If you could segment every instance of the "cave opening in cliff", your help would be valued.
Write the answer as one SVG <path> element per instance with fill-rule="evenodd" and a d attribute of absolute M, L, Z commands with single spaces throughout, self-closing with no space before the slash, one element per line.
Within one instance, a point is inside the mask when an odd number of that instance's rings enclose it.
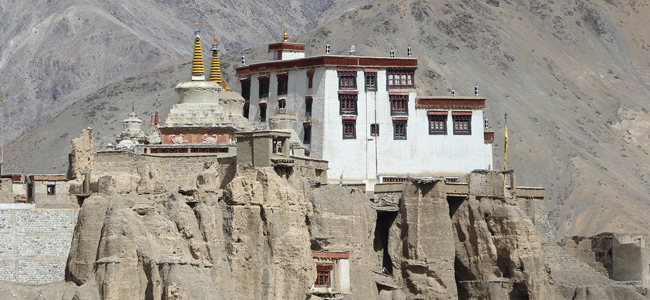
<path fill-rule="evenodd" d="M 449 214 L 452 219 L 454 215 L 460 206 L 462 205 L 463 201 L 465 201 L 466 197 L 462 196 L 448 196 L 447 199 L 448 204 L 449 208 Z"/>
<path fill-rule="evenodd" d="M 526 284 L 522 282 L 514 282 L 513 285 L 511 292 L 509 294 L 509 299 L 514 300 L 529 300 L 530 298 Z"/>
<path fill-rule="evenodd" d="M 390 229 L 398 213 L 397 211 L 377 211 L 377 217 L 375 231 L 374 246 L 374 250 L 377 252 L 382 251 L 382 271 L 386 272 L 391 275 L 393 274 L 393 267 L 392 260 L 390 255 L 388 246 Z"/>

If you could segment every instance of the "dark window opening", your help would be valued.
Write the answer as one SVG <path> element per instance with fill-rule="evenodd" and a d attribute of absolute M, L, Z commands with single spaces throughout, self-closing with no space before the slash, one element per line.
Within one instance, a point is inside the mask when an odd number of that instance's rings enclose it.
<path fill-rule="evenodd" d="M 260 98 L 264 97 L 268 97 L 269 93 L 269 77 L 267 76 L 265 77 L 258 77 L 259 83 L 259 96 Z"/>
<path fill-rule="evenodd" d="M 407 120 L 401 119 L 395 119 L 393 120 L 394 130 L 394 139 L 398 140 L 399 139 L 406 139 L 407 137 L 406 132 Z"/>
<path fill-rule="evenodd" d="M 265 122 L 266 120 L 266 103 L 262 103 L 261 105 L 260 103 L 260 120 L 261 122 Z"/>
<path fill-rule="evenodd" d="M 430 111 L 428 115 L 429 121 L 429 134 L 433 135 L 436 134 L 447 134 L 447 129 L 446 125 L 447 123 L 447 112 L 445 111 L 436 112 Z"/>
<path fill-rule="evenodd" d="M 382 251 L 382 270 L 385 270 L 388 274 L 393 275 L 393 263 L 391 257 L 389 253 L 389 238 L 390 228 L 397 216 L 398 212 L 389 212 L 377 211 L 377 217 L 375 231 L 375 235 L 373 243 L 373 247 L 375 251 Z"/>
<path fill-rule="evenodd" d="M 349 94 L 345 93 L 345 94 L 341 93 L 340 95 L 339 93 L 340 107 L 340 114 L 351 114 L 356 115 L 357 113 L 357 94 Z"/>
<path fill-rule="evenodd" d="M 350 69 L 352 70 L 340 70 L 338 71 L 339 81 L 339 89 L 356 89 L 356 75 L 357 71 L 354 69 Z"/>
<path fill-rule="evenodd" d="M 55 185 L 47 185 L 47 195 L 55 195 L 56 191 L 55 189 Z"/>
<path fill-rule="evenodd" d="M 350 118 L 345 118 L 347 119 L 343 119 L 343 139 L 355 139 L 356 137 L 356 132 L 355 128 L 356 123 L 356 119 Z"/>
<path fill-rule="evenodd" d="M 288 86 L 288 75 L 286 74 L 278 74 L 277 77 L 278 85 L 278 89 L 277 94 L 279 95 L 283 95 L 287 94 Z"/>
<path fill-rule="evenodd" d="M 249 104 L 248 102 L 244 104 L 243 112 L 243 116 L 246 118 L 249 118 L 250 102 Z"/>
<path fill-rule="evenodd" d="M 286 108 L 286 99 L 284 98 L 280 98 L 282 99 L 278 99 L 278 108 L 282 109 Z"/>
<path fill-rule="evenodd" d="M 308 144 L 310 144 L 311 140 L 311 122 L 305 122 L 307 123 L 303 123 L 304 130 L 303 143 Z"/>
<path fill-rule="evenodd" d="M 379 124 L 375 123 L 373 124 L 371 124 L 371 136 L 379 136 Z"/>
<path fill-rule="evenodd" d="M 391 107 L 391 115 L 407 115 L 408 113 L 408 95 L 390 95 Z"/>
<path fill-rule="evenodd" d="M 317 264 L 317 276 L 316 281 L 314 285 L 316 287 L 328 287 L 331 285 L 330 274 L 333 268 L 333 264 Z"/>
<path fill-rule="evenodd" d="M 454 130 L 454 134 L 467 135 L 471 134 L 471 114 L 460 114 L 458 115 L 453 115 Z"/>
<path fill-rule="evenodd" d="M 313 77 L 314 73 L 313 71 L 309 71 L 310 72 L 307 72 L 308 83 L 308 87 L 310 90 L 313 86 Z"/>
<path fill-rule="evenodd" d="M 251 100 L 250 99 L 250 80 L 242 80 L 241 83 L 242 93 L 242 97 L 247 101 Z"/>
<path fill-rule="evenodd" d="M 305 99 L 306 104 L 305 111 L 306 116 L 311 116 L 312 114 L 312 109 L 313 97 L 309 96 L 308 95 Z"/>
<path fill-rule="evenodd" d="M 414 75 L 415 69 L 387 69 L 387 80 L 388 88 L 394 88 L 398 89 L 409 88 L 414 88 Z"/>

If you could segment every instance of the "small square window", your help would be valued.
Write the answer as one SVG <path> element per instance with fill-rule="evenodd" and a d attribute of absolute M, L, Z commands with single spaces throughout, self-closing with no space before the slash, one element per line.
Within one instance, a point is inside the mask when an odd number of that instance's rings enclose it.
<path fill-rule="evenodd" d="M 379 124 L 375 123 L 373 124 L 371 124 L 371 136 L 379 136 Z"/>
<path fill-rule="evenodd" d="M 47 195 L 54 195 L 56 194 L 55 185 L 47 185 Z"/>

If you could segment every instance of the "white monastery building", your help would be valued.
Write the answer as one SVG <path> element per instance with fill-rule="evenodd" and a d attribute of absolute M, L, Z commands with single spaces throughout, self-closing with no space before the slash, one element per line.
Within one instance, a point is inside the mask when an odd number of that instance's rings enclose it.
<path fill-rule="evenodd" d="M 485 99 L 477 96 L 465 97 L 454 96 L 446 97 L 417 96 L 413 77 L 419 62 L 414 58 L 356 56 L 354 46 L 350 47 L 350 56 L 328 54 L 305 58 L 305 45 L 287 42 L 286 30 L 284 42 L 268 45 L 268 62 L 244 65 L 236 70 L 245 102 L 244 116 L 249 118 L 254 127 L 261 128 L 268 126 L 273 130 L 284 129 L 291 131 L 303 143 L 301 153 L 310 157 L 329 161 L 328 180 L 332 183 L 365 183 L 371 192 L 375 183 L 404 181 L 407 176 L 420 177 L 454 177 L 478 169 L 491 169 L 493 133 L 484 131 L 483 111 Z"/>

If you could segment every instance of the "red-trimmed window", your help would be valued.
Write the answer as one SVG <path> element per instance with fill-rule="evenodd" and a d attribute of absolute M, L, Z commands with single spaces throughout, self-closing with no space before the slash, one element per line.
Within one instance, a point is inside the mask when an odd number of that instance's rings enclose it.
<path fill-rule="evenodd" d="M 395 118 L 394 120 L 393 118 L 394 132 L 394 139 L 398 140 L 399 139 L 406 139 L 407 137 L 406 131 L 407 123 L 408 120 L 405 118 Z"/>
<path fill-rule="evenodd" d="M 269 76 L 260 76 L 262 77 L 258 77 L 259 85 L 259 96 L 260 98 L 264 97 L 268 97 L 269 93 Z"/>
<path fill-rule="evenodd" d="M 392 95 L 389 95 L 391 103 L 391 115 L 408 115 L 408 94 L 401 95 L 390 94 Z"/>
<path fill-rule="evenodd" d="M 306 96 L 305 99 L 305 115 L 307 116 L 311 116 L 312 114 L 312 109 L 313 97 L 311 96 Z"/>
<path fill-rule="evenodd" d="M 308 87 L 310 90 L 313 86 L 313 79 L 314 71 L 307 71 L 306 75 L 307 75 L 308 83 Z"/>
<path fill-rule="evenodd" d="M 393 88 L 395 89 L 414 88 L 414 75 L 415 69 L 403 68 L 388 68 L 387 71 L 387 82 L 389 90 Z"/>
<path fill-rule="evenodd" d="M 318 263 L 317 266 L 317 276 L 316 281 L 314 285 L 316 287 L 327 287 L 331 286 L 331 272 L 333 269 L 333 264 L 328 264 Z"/>
<path fill-rule="evenodd" d="M 264 102 L 259 104 L 260 112 L 260 120 L 261 122 L 265 122 L 266 120 L 266 115 L 267 103 Z"/>
<path fill-rule="evenodd" d="M 249 102 L 245 102 L 243 110 L 243 115 L 245 118 L 249 118 L 250 104 Z"/>
<path fill-rule="evenodd" d="M 303 141 L 304 144 L 310 144 L 311 140 L 311 122 L 304 122 L 303 125 L 304 130 Z"/>
<path fill-rule="evenodd" d="M 371 124 L 371 136 L 379 136 L 379 124 L 375 123 Z"/>
<path fill-rule="evenodd" d="M 377 69 L 365 69 L 364 74 L 365 72 L 365 87 L 367 91 L 376 91 L 377 89 Z"/>
<path fill-rule="evenodd" d="M 242 91 L 242 96 L 245 100 L 249 101 L 250 99 L 250 79 L 240 80 Z"/>
<path fill-rule="evenodd" d="M 343 125 L 343 139 L 355 139 L 356 137 L 356 117 L 343 117 L 342 121 Z"/>
<path fill-rule="evenodd" d="M 278 86 L 277 95 L 285 95 L 287 94 L 288 86 L 288 73 L 284 73 L 280 74 L 276 74 Z"/>
<path fill-rule="evenodd" d="M 454 134 L 463 135 L 471 135 L 471 123 L 472 111 L 453 111 L 452 115 L 454 126 Z"/>
<path fill-rule="evenodd" d="M 357 70 L 355 69 L 340 69 L 338 70 L 339 82 L 339 89 L 356 89 L 356 78 Z"/>
<path fill-rule="evenodd" d="M 345 93 L 341 92 L 340 94 L 339 92 L 340 110 L 340 114 L 351 114 L 356 115 L 357 113 L 357 94 L 352 92 Z"/>
<path fill-rule="evenodd" d="M 437 134 L 441 134 L 443 135 L 447 133 L 447 125 L 446 127 L 447 122 L 448 112 L 446 111 L 428 111 L 429 127 L 429 134 L 433 135 Z"/>
<path fill-rule="evenodd" d="M 283 109 L 286 108 L 286 98 L 281 98 L 279 99 L 278 100 L 278 107 L 279 109 Z"/>

